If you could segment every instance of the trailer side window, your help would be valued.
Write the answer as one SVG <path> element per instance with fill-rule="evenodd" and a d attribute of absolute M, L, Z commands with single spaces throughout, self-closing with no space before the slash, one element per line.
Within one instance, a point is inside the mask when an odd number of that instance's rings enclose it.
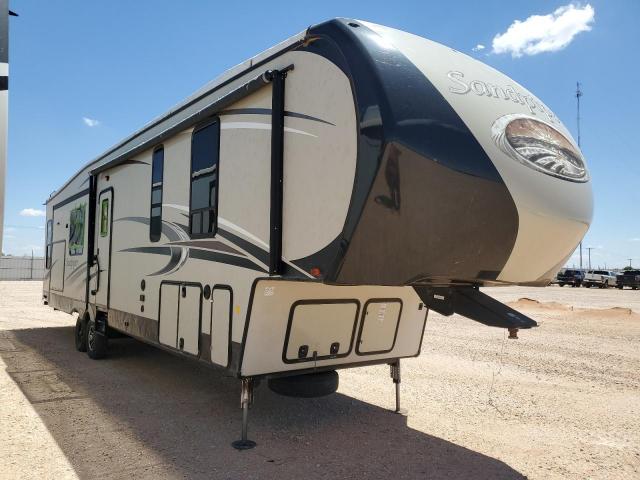
<path fill-rule="evenodd" d="M 52 245 L 53 241 L 53 220 L 51 219 L 46 222 L 46 253 L 45 264 L 46 262 L 45 268 L 50 270 L 51 266 Z"/>
<path fill-rule="evenodd" d="M 159 241 L 161 236 L 162 222 L 162 207 L 163 185 L 164 153 L 163 147 L 159 147 L 153 152 L 152 167 L 151 194 L 150 221 L 150 241 L 155 242 Z"/>
<path fill-rule="evenodd" d="M 84 203 L 70 211 L 69 230 L 69 254 L 73 256 L 83 254 L 84 240 L 84 231 L 86 207 L 86 203 Z"/>
<path fill-rule="evenodd" d="M 109 226 L 109 200 L 110 199 L 106 198 L 101 201 L 100 231 L 100 236 L 105 238 L 108 234 Z"/>
<path fill-rule="evenodd" d="M 218 174 L 219 158 L 219 143 L 220 127 L 219 120 L 215 119 L 214 121 L 194 131 L 192 138 L 191 165 L 190 222 L 190 231 L 193 238 L 212 237 L 216 234 L 217 227 Z"/>

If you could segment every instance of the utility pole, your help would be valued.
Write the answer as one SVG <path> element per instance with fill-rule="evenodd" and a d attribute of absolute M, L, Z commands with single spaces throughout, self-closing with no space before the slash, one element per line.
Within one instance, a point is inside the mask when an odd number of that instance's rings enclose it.
<path fill-rule="evenodd" d="M 588 253 L 588 269 L 591 270 L 591 250 L 595 248 L 593 247 L 587 247 Z"/>
<path fill-rule="evenodd" d="M 581 140 L 580 135 L 580 98 L 583 94 L 580 87 L 580 83 L 578 81 L 576 84 L 577 115 L 577 136 L 578 148 L 580 149 Z M 583 267 L 582 242 L 582 239 L 579 244 L 580 266 L 581 271 Z M 590 269 L 590 264 L 589 267 Z"/>
<path fill-rule="evenodd" d="M 629 267 L 632 268 L 632 258 L 627 259 L 629 260 Z"/>
<path fill-rule="evenodd" d="M 6 164 L 8 129 L 8 89 L 9 67 L 8 63 L 9 25 L 9 15 L 18 16 L 9 10 L 8 5 L 8 0 L 0 0 L 0 254 L 2 253 L 4 214 L 4 209 Z"/>

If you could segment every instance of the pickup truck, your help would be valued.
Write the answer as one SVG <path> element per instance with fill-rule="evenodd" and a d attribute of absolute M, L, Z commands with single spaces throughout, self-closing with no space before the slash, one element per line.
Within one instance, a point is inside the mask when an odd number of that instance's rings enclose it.
<path fill-rule="evenodd" d="M 589 288 L 593 286 L 597 286 L 600 288 L 605 288 L 612 287 L 617 285 L 617 280 L 616 275 L 609 271 L 603 270 L 589 270 L 585 275 L 583 282 L 583 287 Z"/>
<path fill-rule="evenodd" d="M 640 270 L 627 270 L 618 275 L 617 276 L 617 288 L 622 290 L 625 286 L 631 288 L 634 290 L 640 288 Z"/>
<path fill-rule="evenodd" d="M 556 281 L 553 283 L 557 283 L 561 288 L 565 285 L 570 285 L 573 287 L 579 287 L 582 283 L 584 279 L 584 272 L 580 270 L 567 269 L 563 271 L 560 271 L 557 275 Z"/>

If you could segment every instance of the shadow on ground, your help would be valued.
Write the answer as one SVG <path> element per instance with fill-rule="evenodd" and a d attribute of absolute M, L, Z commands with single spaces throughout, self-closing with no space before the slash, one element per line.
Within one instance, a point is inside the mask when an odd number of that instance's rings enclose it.
<path fill-rule="evenodd" d="M 74 350 L 72 327 L 1 331 L 0 353 L 10 375 L 31 403 L 79 476 L 83 478 L 275 478 L 282 479 L 305 478 L 481 479 L 521 479 L 525 477 L 501 461 L 409 428 L 405 417 L 340 394 L 314 400 L 292 399 L 275 395 L 263 384 L 257 389 L 250 421 L 250 437 L 258 442 L 257 449 L 239 452 L 229 447 L 240 431 L 239 382 L 216 371 L 129 339 L 114 340 L 110 344 L 110 357 L 97 362 Z"/>

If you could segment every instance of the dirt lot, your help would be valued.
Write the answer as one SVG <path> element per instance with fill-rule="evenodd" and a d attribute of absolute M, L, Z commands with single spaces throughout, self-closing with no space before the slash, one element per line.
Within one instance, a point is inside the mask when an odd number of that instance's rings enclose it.
<path fill-rule="evenodd" d="M 103 479 L 158 478 L 291 479 L 328 478 L 459 479 L 640 478 L 640 313 L 640 291 L 593 290 L 552 287 L 486 289 L 498 299 L 510 302 L 539 321 L 541 327 L 520 334 L 520 340 L 507 340 L 503 330 L 489 328 L 461 318 L 429 315 L 421 357 L 403 361 L 402 394 L 408 417 L 391 414 L 395 393 L 386 367 L 370 367 L 342 372 L 339 393 L 322 399 L 303 400 L 278 397 L 262 385 L 257 391 L 250 422 L 250 437 L 258 442 L 256 450 L 237 452 L 229 446 L 240 430 L 239 387 L 237 380 L 129 339 L 112 341 L 110 358 L 96 362 L 73 349 L 72 317 L 40 306 L 40 283 L 0 282 L 0 478 L 99 478 Z"/>

